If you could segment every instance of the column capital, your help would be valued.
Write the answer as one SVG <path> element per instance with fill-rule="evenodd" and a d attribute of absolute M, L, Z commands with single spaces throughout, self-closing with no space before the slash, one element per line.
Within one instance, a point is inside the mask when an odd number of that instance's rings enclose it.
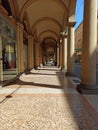
<path fill-rule="evenodd" d="M 17 23 L 17 27 L 18 26 L 23 29 L 24 29 L 24 27 L 22 23 L 18 21 Z"/>
<path fill-rule="evenodd" d="M 33 39 L 34 38 L 32 34 L 28 34 L 28 39 Z"/>
<path fill-rule="evenodd" d="M 63 39 L 68 37 L 68 35 L 62 35 L 61 38 Z"/>
<path fill-rule="evenodd" d="M 29 36 L 28 32 L 26 32 L 25 30 L 23 31 L 24 37 L 28 38 L 28 34 Z"/>
<path fill-rule="evenodd" d="M 67 26 L 74 27 L 76 23 L 77 22 L 67 22 Z"/>

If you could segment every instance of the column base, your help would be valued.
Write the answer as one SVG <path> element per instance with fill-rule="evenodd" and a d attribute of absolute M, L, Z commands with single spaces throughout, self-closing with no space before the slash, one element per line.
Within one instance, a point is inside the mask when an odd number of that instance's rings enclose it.
<path fill-rule="evenodd" d="M 43 67 L 43 63 L 40 63 L 40 67 Z"/>
<path fill-rule="evenodd" d="M 76 88 L 79 93 L 82 94 L 96 94 L 94 95 L 98 94 L 98 86 L 96 85 L 87 85 L 80 83 L 82 84 L 77 85 L 77 88 Z"/>
<path fill-rule="evenodd" d="M 61 71 L 62 69 L 62 72 L 65 72 L 66 74 L 67 70 L 65 67 L 62 67 Z"/>
<path fill-rule="evenodd" d="M 35 66 L 35 68 L 34 66 L 35 70 L 39 70 L 38 69 L 39 66 Z"/>
<path fill-rule="evenodd" d="M 57 65 L 58 68 L 60 68 L 60 65 Z"/>
<path fill-rule="evenodd" d="M 74 73 L 72 72 L 67 72 L 66 71 L 65 76 L 70 77 L 76 77 Z"/>

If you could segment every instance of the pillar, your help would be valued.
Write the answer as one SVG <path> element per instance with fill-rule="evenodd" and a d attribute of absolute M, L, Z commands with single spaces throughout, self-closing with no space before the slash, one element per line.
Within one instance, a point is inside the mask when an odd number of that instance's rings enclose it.
<path fill-rule="evenodd" d="M 57 66 L 59 67 L 60 66 L 59 57 L 59 44 L 57 44 Z"/>
<path fill-rule="evenodd" d="M 81 84 L 77 86 L 78 91 L 82 93 L 98 93 L 98 88 L 97 90 L 98 86 L 96 84 L 96 54 L 97 38 L 97 0 L 85 0 L 84 3 L 84 15 L 83 32 L 83 37 L 82 54 L 82 64 L 81 75 L 82 79 Z"/>
<path fill-rule="evenodd" d="M 64 67 L 64 38 L 62 36 L 62 70 Z"/>
<path fill-rule="evenodd" d="M 33 37 L 34 36 L 30 35 L 28 37 L 28 69 L 32 69 L 34 66 L 34 50 L 33 46 L 34 40 L 33 42 Z"/>
<path fill-rule="evenodd" d="M 22 73 L 24 70 L 23 56 L 23 24 L 19 22 L 17 22 L 17 41 L 18 55 L 18 73 Z"/>
<path fill-rule="evenodd" d="M 59 50 L 59 58 L 60 66 L 62 69 L 62 39 L 60 39 Z"/>
<path fill-rule="evenodd" d="M 64 43 L 63 48 L 63 53 L 64 51 L 63 56 L 63 69 L 67 71 L 67 34 L 64 38 L 63 45 Z"/>
<path fill-rule="evenodd" d="M 55 65 L 57 65 L 57 46 L 55 46 L 54 51 L 54 59 L 56 63 Z"/>
<path fill-rule="evenodd" d="M 67 73 L 70 74 L 74 73 L 74 40 L 75 42 L 74 35 L 74 28 L 75 22 L 71 22 L 73 23 L 68 23 L 68 38 L 67 51 Z"/>
<path fill-rule="evenodd" d="M 37 42 L 33 43 L 35 44 L 35 67 L 38 67 L 39 65 L 39 43 Z"/>
<path fill-rule="evenodd" d="M 42 45 L 40 43 L 39 48 L 39 63 L 41 67 L 43 66 L 42 55 Z"/>
<path fill-rule="evenodd" d="M 2 38 L 0 36 L 0 81 L 3 81 L 3 63 L 2 50 Z"/>

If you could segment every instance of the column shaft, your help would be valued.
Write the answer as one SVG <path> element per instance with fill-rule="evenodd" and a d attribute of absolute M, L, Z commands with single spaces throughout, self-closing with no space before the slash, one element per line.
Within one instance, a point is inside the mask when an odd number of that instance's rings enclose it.
<path fill-rule="evenodd" d="M 38 67 L 39 65 L 39 43 L 35 43 L 35 67 Z"/>
<path fill-rule="evenodd" d="M 63 47 L 64 53 L 63 52 L 64 56 L 64 58 L 63 61 L 64 59 L 63 65 L 65 70 L 67 70 L 67 37 L 65 37 L 64 40 L 64 49 Z"/>
<path fill-rule="evenodd" d="M 41 67 L 42 65 L 42 61 L 43 63 L 42 58 L 42 47 L 40 43 L 39 48 L 39 63 Z"/>
<path fill-rule="evenodd" d="M 62 70 L 64 67 L 64 38 L 62 38 L 62 64 L 61 62 L 62 66 Z"/>
<path fill-rule="evenodd" d="M 57 48 L 57 66 L 59 67 L 60 64 L 59 59 L 59 45 Z"/>
<path fill-rule="evenodd" d="M 59 48 L 60 52 L 59 50 L 59 53 L 60 57 L 59 55 L 60 66 L 62 69 L 62 41 L 60 41 Z"/>
<path fill-rule="evenodd" d="M 67 52 L 67 72 L 70 73 L 74 72 L 74 28 L 70 26 L 69 25 L 68 32 L 68 39 Z"/>
<path fill-rule="evenodd" d="M 17 41 L 18 55 L 18 73 L 20 73 L 24 71 L 24 67 L 23 58 L 23 25 L 22 24 L 18 22 L 17 25 Z"/>
<path fill-rule="evenodd" d="M 85 0 L 84 12 L 84 16 L 83 31 L 83 37 L 82 58 L 82 83 L 86 85 L 96 85 L 96 50 L 97 40 L 96 42 L 97 38 L 97 0 Z"/>
<path fill-rule="evenodd" d="M 0 81 L 3 81 L 3 60 L 2 57 L 3 59 L 2 54 L 2 40 L 0 36 Z"/>
<path fill-rule="evenodd" d="M 82 70 L 81 74 L 82 80 L 81 84 L 77 86 L 77 90 L 81 93 L 88 94 L 98 94 L 98 86 L 96 84 L 96 54 L 97 38 L 97 0 L 85 0 L 84 3 L 84 15 L 83 32 L 83 37 L 82 54 Z"/>
<path fill-rule="evenodd" d="M 34 50 L 33 45 L 33 37 L 30 35 L 28 38 L 28 69 L 32 69 L 34 66 L 34 55 L 33 52 L 34 54 L 33 48 Z"/>

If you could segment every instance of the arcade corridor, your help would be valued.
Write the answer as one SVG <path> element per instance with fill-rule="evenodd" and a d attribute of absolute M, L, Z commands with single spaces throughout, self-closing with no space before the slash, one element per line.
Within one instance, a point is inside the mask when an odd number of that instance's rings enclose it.
<path fill-rule="evenodd" d="M 59 68 L 51 66 L 49 67 L 39 67 L 37 70 L 33 69 L 30 71 L 21 75 L 19 78 L 7 86 L 0 89 L 0 130 L 98 130 L 98 105 L 97 103 L 98 95 L 80 95 L 76 90 L 76 83 L 71 79 L 77 80 L 79 80 L 74 77 L 66 77 L 64 76 L 64 72 L 61 72 Z"/>
<path fill-rule="evenodd" d="M 75 47 L 75 32 L 74 27 L 77 22 L 75 16 L 76 8 L 76 4 L 77 0 L 0 0 L 0 130 L 98 130 L 98 88 L 96 76 L 96 57 L 97 35 L 97 0 L 84 0 L 84 9 L 83 32 L 83 36 L 81 66 L 81 81 L 75 77 Z M 78 67 L 79 70 L 79 64 Z"/>

